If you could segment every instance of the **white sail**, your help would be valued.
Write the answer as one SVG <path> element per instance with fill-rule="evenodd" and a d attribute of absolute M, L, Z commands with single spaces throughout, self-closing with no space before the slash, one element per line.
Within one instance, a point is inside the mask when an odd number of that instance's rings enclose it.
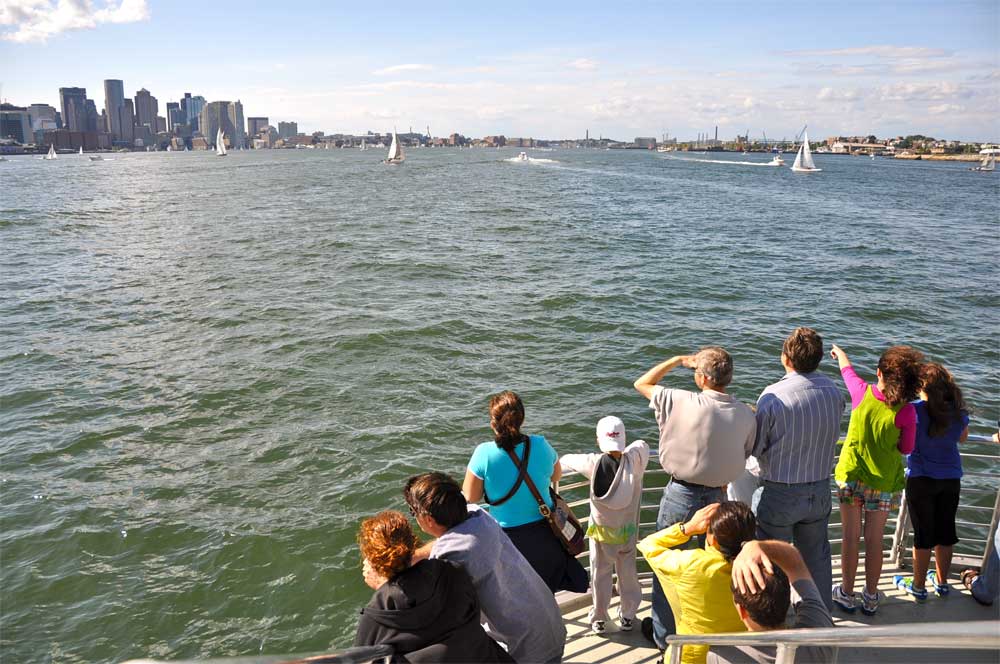
<path fill-rule="evenodd" d="M 53 160 L 57 159 L 56 152 L 54 147 L 54 143 L 50 144 L 50 148 L 47 154 L 43 159 L 49 160 Z"/>
<path fill-rule="evenodd" d="M 366 151 L 367 149 L 367 145 L 365 139 L 362 139 L 361 145 L 360 148 L 361 151 Z"/>
<path fill-rule="evenodd" d="M 81 146 L 79 150 L 79 154 L 82 155 L 84 154 L 83 147 Z"/>
<path fill-rule="evenodd" d="M 802 167 L 802 162 L 803 148 L 801 145 L 797 154 L 792 167 L 793 170 L 800 170 Z"/>
<path fill-rule="evenodd" d="M 220 126 L 218 130 L 216 140 L 216 154 L 219 156 L 226 156 L 227 152 L 225 146 L 224 139 L 224 135 Z"/>
<path fill-rule="evenodd" d="M 804 130 L 803 136 L 802 157 L 802 161 L 801 165 L 805 168 L 810 169 L 814 169 L 815 165 L 812 158 L 809 145 L 808 134 Z"/>
<path fill-rule="evenodd" d="M 387 163 L 402 163 L 406 159 L 398 139 L 397 135 L 394 129 L 392 140 L 387 158 Z"/>

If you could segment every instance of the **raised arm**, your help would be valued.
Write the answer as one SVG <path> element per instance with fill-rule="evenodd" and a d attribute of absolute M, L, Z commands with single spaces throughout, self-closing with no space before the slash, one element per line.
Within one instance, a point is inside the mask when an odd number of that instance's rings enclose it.
<path fill-rule="evenodd" d="M 791 583 L 803 579 L 811 579 L 810 573 L 797 549 L 791 544 L 776 540 L 756 540 L 745 543 L 732 565 L 732 578 L 741 591 L 754 593 L 764 588 L 764 572 L 773 573 L 773 565 L 780 567 L 785 573 Z"/>
<path fill-rule="evenodd" d="M 683 356 L 675 356 L 666 361 L 659 364 L 649 370 L 634 382 L 635 389 L 647 399 L 651 399 L 653 394 L 653 390 L 666 373 L 679 366 L 683 365 L 688 368 L 695 368 L 694 355 L 685 355 Z"/>
<path fill-rule="evenodd" d="M 845 352 L 837 345 L 833 343 L 830 353 L 831 357 L 837 360 L 839 365 L 839 369 L 842 370 L 846 367 L 852 366 L 851 362 Z"/>

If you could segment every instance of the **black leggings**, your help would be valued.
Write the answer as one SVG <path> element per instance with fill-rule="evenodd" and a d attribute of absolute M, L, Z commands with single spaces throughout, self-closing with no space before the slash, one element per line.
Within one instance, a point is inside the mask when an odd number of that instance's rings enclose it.
<path fill-rule="evenodd" d="M 906 484 L 906 501 L 914 531 L 914 547 L 918 549 L 928 549 L 938 546 L 951 546 L 958 542 L 955 520 L 959 500 L 961 483 L 960 479 L 936 479 L 928 477 L 908 477 Z"/>
<path fill-rule="evenodd" d="M 553 593 L 559 590 L 567 590 L 579 593 L 587 592 L 588 584 L 588 574 L 579 561 L 568 554 L 549 526 L 546 520 L 542 519 L 538 521 L 511 528 L 503 528 L 518 550 L 527 560 Z"/>

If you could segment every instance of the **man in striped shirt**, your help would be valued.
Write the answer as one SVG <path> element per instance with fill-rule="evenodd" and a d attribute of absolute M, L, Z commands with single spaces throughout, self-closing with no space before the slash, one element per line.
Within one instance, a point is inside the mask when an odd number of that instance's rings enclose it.
<path fill-rule="evenodd" d="M 830 482 L 836 441 L 840 434 L 840 424 L 846 401 L 836 384 L 817 370 L 823 355 L 822 337 L 814 330 L 801 326 L 792 332 L 782 345 L 781 362 L 787 373 L 783 378 L 765 389 L 758 400 L 756 414 L 757 428 L 753 453 L 759 461 L 762 487 L 757 509 L 758 537 L 762 539 L 778 539 L 794 543 L 800 552 L 818 588 L 832 587 L 831 553 L 828 532 L 831 498 Z M 823 593 L 828 607 L 832 609 L 831 593 Z"/>

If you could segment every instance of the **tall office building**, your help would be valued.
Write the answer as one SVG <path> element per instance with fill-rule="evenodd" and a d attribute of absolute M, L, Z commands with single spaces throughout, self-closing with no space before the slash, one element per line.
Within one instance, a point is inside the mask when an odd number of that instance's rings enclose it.
<path fill-rule="evenodd" d="M 32 130 L 28 107 L 19 107 L 5 103 L 0 103 L 0 138 L 9 138 L 21 144 L 34 143 L 34 134 Z"/>
<path fill-rule="evenodd" d="M 266 117 L 247 117 L 248 127 L 248 134 L 251 139 L 257 137 L 261 130 L 265 129 L 269 124 L 269 119 Z"/>
<path fill-rule="evenodd" d="M 85 99 L 86 121 L 86 131 L 91 132 L 106 131 L 105 127 L 101 126 L 100 119 L 95 102 L 90 99 Z"/>
<path fill-rule="evenodd" d="M 236 146 L 239 135 L 233 123 L 231 112 L 233 104 L 227 101 L 214 101 L 206 104 L 202 110 L 199 120 L 200 131 L 209 145 L 215 145 L 218 130 L 221 128 L 230 146 Z"/>
<path fill-rule="evenodd" d="M 186 122 L 190 125 L 192 132 L 199 131 L 199 126 L 201 114 L 205 106 L 206 102 L 205 98 L 199 95 L 193 96 L 189 93 L 185 93 L 184 97 L 181 101 L 181 108 L 184 109 L 186 116 Z M 201 132 L 206 136 L 208 135 Z"/>
<path fill-rule="evenodd" d="M 122 142 L 127 143 L 130 147 L 134 145 L 135 133 L 135 116 L 133 103 L 132 99 L 125 98 L 121 111 L 121 120 Z"/>
<path fill-rule="evenodd" d="M 278 137 L 284 139 L 293 137 L 298 134 L 297 122 L 278 122 Z"/>
<path fill-rule="evenodd" d="M 28 110 L 32 131 L 58 129 L 59 125 L 57 118 L 58 113 L 56 109 L 50 105 L 37 103 L 29 105 Z"/>
<path fill-rule="evenodd" d="M 136 92 L 134 99 L 135 123 L 137 127 L 147 126 L 151 133 L 156 133 L 156 118 L 158 114 L 158 103 L 156 98 L 151 95 L 149 91 L 144 88 Z"/>
<path fill-rule="evenodd" d="M 172 132 L 178 131 L 176 130 L 177 125 L 186 125 L 187 123 L 186 114 L 178 102 L 167 102 L 167 114 L 166 118 L 167 124 L 167 131 Z"/>
<path fill-rule="evenodd" d="M 86 89 L 74 87 L 59 88 L 59 92 L 63 126 L 71 131 L 87 131 Z"/>
<path fill-rule="evenodd" d="M 230 119 L 235 131 L 235 135 L 231 142 L 234 147 L 241 148 L 245 146 L 246 130 L 246 125 L 244 120 L 243 107 L 241 102 L 238 100 L 230 104 L 229 113 Z"/>
<path fill-rule="evenodd" d="M 124 111 L 124 86 L 122 80 L 112 79 L 106 79 L 104 82 L 105 100 L 105 112 L 107 120 L 107 124 L 106 131 L 112 134 L 112 141 L 124 141 L 124 137 L 122 116 Z"/>

